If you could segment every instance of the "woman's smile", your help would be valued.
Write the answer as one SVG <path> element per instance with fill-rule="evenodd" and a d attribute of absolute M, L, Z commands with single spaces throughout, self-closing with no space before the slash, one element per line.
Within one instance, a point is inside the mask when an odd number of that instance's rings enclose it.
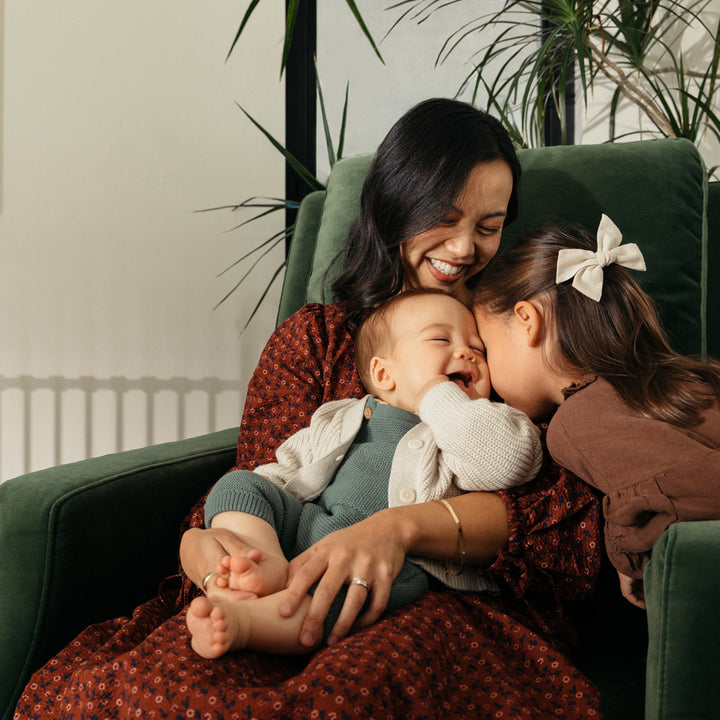
<path fill-rule="evenodd" d="M 433 258 L 427 258 L 427 261 L 430 265 L 430 271 L 440 282 L 449 281 L 453 282 L 459 279 L 458 275 L 464 271 L 468 266 L 463 264 L 455 264 Z"/>

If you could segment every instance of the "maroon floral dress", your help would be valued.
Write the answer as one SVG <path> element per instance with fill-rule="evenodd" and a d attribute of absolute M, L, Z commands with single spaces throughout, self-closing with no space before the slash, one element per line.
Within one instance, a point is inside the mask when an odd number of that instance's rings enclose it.
<path fill-rule="evenodd" d="M 507 507 L 510 541 L 487 572 L 502 588 L 499 597 L 455 591 L 430 591 L 415 603 L 389 614 L 375 624 L 307 657 L 280 657 L 254 652 L 233 653 L 211 661 L 194 654 L 186 627 L 184 606 L 192 593 L 186 579 L 183 592 L 167 591 L 137 609 L 131 618 L 120 618 L 90 627 L 32 677 L 17 707 L 15 719 L 200 718 L 207 720 L 251 718 L 387 718 L 404 719 L 439 718 L 601 718 L 599 692 L 565 657 L 571 635 L 563 619 L 562 604 L 588 596 L 600 564 L 600 531 L 597 497 L 573 476 L 548 462 L 534 482 L 499 493 Z M 352 340 L 345 329 L 342 310 L 337 306 L 308 305 L 283 324 L 270 339 L 250 384 L 238 448 L 237 466 L 250 468 L 271 460 L 279 443 L 307 423 L 322 401 L 364 395 L 354 364 Z M 189 522 L 200 526 L 203 517 L 199 505 Z"/>

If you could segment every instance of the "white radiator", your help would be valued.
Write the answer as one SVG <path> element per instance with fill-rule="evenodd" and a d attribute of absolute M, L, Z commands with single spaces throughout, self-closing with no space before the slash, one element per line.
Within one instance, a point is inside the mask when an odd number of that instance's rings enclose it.
<path fill-rule="evenodd" d="M 239 425 L 245 392 L 237 380 L 142 377 L 138 379 L 115 377 L 104 379 L 92 377 L 69 378 L 57 376 L 42 378 L 28 376 L 6 377 L 0 375 L 0 482 L 31 471 L 101 455 L 195 436 Z"/>

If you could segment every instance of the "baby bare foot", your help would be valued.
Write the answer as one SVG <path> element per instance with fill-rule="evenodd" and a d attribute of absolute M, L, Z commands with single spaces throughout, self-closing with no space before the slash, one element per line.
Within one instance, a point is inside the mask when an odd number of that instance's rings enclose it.
<path fill-rule="evenodd" d="M 192 637 L 191 644 L 193 648 L 200 656 L 210 659 L 215 659 L 230 651 L 242 649 L 247 645 L 250 629 L 250 618 L 240 604 L 231 605 L 219 602 L 214 602 L 205 597 L 198 597 L 192 601 L 187 612 L 187 626 Z"/>
<path fill-rule="evenodd" d="M 240 590 L 252 593 L 258 597 L 262 597 L 284 589 L 286 585 L 288 574 L 288 562 L 284 557 L 264 556 L 249 554 L 244 556 L 228 556 L 222 559 L 222 564 L 227 572 L 228 586 L 234 590 Z"/>

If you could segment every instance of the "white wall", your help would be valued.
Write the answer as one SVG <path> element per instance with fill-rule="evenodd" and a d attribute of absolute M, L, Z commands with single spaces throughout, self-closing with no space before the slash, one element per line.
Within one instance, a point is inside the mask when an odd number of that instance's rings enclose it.
<path fill-rule="evenodd" d="M 436 58 L 444 40 L 467 21 L 469 11 L 475 13 L 477 8 L 472 0 L 463 3 L 449 4 L 440 12 L 433 13 L 421 25 L 407 19 L 393 27 L 405 8 L 390 9 L 395 2 L 372 0 L 357 0 L 356 4 L 381 52 L 385 65 L 381 63 L 344 2 L 323 2 L 318 1 L 318 30 L 317 53 L 318 70 L 334 139 L 338 137 L 346 85 L 349 80 L 348 127 L 345 140 L 345 156 L 373 151 L 394 122 L 409 108 L 423 99 L 438 96 L 453 97 L 470 70 L 463 52 L 454 53 L 445 63 L 436 65 Z M 325 141 L 318 109 L 318 175 L 326 174 Z M 501 7 L 503 0 L 483 0 L 483 13 Z M 461 98 L 470 99 L 466 92 Z"/>
<path fill-rule="evenodd" d="M 4 0 L 0 0 L 2 50 L 0 257 L 0 479 L 61 462 L 238 425 L 246 381 L 273 326 L 277 291 L 263 317 L 238 338 L 249 311 L 247 295 L 256 297 L 269 271 L 214 312 L 212 308 L 239 277 L 237 271 L 220 280 L 215 275 L 242 254 L 246 246 L 283 226 L 284 217 L 239 233 L 225 232 L 242 218 L 230 213 L 194 213 L 200 209 L 237 202 L 256 194 L 283 196 L 284 162 L 234 104 L 237 100 L 281 139 L 284 135 L 284 87 L 278 76 L 284 24 L 284 3 L 262 3 L 228 63 L 224 59 L 248 4 L 247 0 L 124 0 Z M 267 267 L 279 265 L 282 250 Z"/>

